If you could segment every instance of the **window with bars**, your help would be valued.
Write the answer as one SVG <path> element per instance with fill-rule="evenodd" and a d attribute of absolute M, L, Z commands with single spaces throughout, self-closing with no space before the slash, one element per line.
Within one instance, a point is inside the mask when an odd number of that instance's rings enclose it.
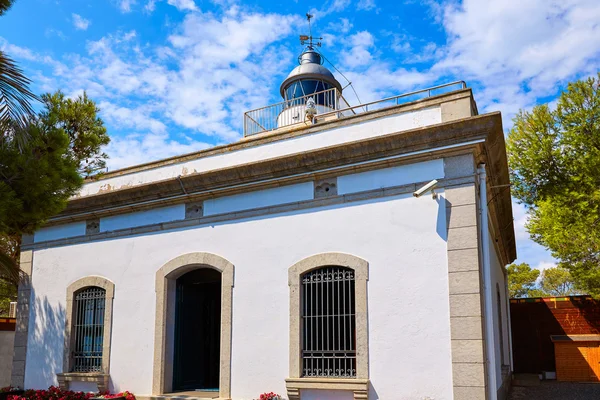
<path fill-rule="evenodd" d="M 327 266 L 305 273 L 301 278 L 302 336 L 302 375 L 306 377 L 334 377 L 349 378 L 356 377 L 356 330 L 355 307 L 355 271 L 349 268 L 336 266 Z"/>
<path fill-rule="evenodd" d="M 99 287 L 88 287 L 76 293 L 73 304 L 73 324 L 72 328 L 73 346 L 72 354 L 73 360 L 73 364 L 72 372 L 102 372 L 103 341 L 104 337 L 104 321 L 106 298 L 106 291 Z"/>

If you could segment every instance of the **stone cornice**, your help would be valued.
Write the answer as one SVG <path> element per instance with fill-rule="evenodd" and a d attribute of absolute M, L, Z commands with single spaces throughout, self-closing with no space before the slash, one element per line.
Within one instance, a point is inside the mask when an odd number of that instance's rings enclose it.
<path fill-rule="evenodd" d="M 71 200 L 65 210 L 50 221 L 48 225 L 85 220 L 91 217 L 100 217 L 227 195 L 339 175 L 446 156 L 457 152 L 472 151 L 478 163 L 485 163 L 488 171 L 489 187 L 489 205 L 497 237 L 501 237 L 500 247 L 504 262 L 509 263 L 516 258 L 514 231 L 506 153 L 500 112 L 482 115 L 405 131 L 395 132 L 377 137 L 331 146 L 310 151 L 201 173 L 197 173 L 129 188 L 104 192 L 99 194 Z"/>
<path fill-rule="evenodd" d="M 156 232 L 205 226 L 218 223 L 262 216 L 307 210 L 313 208 L 345 204 L 372 199 L 391 197 L 411 193 L 427 182 L 416 182 L 410 184 L 389 187 L 317 199 L 299 201 L 226 213 L 184 219 L 101 232 L 40 242 L 31 242 L 21 246 L 21 250 L 35 250 L 105 240 L 152 233 Z M 438 179 L 437 188 L 449 188 L 469 183 L 475 184 L 475 175 L 448 179 Z"/>
<path fill-rule="evenodd" d="M 211 171 L 192 174 L 179 178 L 168 179 L 130 188 L 103 192 L 96 195 L 72 199 L 65 210 L 49 222 L 85 220 L 84 214 L 94 213 L 95 217 L 106 214 L 109 208 L 123 207 L 120 212 L 129 212 L 144 208 L 146 202 L 152 202 L 152 207 L 188 201 L 198 193 L 202 193 L 203 198 L 214 197 L 213 191 L 219 191 L 219 196 L 234 194 L 249 190 L 247 185 L 252 184 L 252 190 L 314 179 L 306 174 L 325 175 L 327 170 L 364 162 L 371 162 L 365 169 L 379 168 L 389 166 L 389 161 L 373 162 L 380 159 L 420 151 L 419 155 L 411 158 L 430 158 L 436 148 L 464 143 L 477 139 L 484 140 L 492 131 L 501 129 L 500 113 L 495 113 L 406 131 L 397 132 L 369 139 L 346 143 L 305 152 Z M 355 166 L 348 173 L 362 169 Z"/>

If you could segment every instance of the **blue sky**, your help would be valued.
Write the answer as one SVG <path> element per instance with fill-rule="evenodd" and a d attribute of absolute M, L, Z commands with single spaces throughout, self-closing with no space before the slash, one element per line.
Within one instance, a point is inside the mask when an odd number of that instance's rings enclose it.
<path fill-rule="evenodd" d="M 543 102 L 552 102 L 568 81 L 595 74 L 600 65 L 600 1 L 592 0 L 417 1 L 413 0 L 246 1 L 230 0 L 17 0 L 12 9 L 0 19 L 0 48 L 16 59 L 32 80 L 34 91 L 41 93 L 60 89 L 71 97 L 86 91 L 98 104 L 111 136 L 109 169 L 115 169 L 238 140 L 242 134 L 242 112 L 279 101 L 278 85 L 296 64 L 296 57 L 302 49 L 297 38 L 308 31 L 304 15 L 309 9 L 314 15 L 313 32 L 324 37 L 322 51 L 353 84 L 363 102 L 455 80 L 465 80 L 473 89 L 480 113 L 501 110 L 506 130 L 516 112 Z M 554 265 L 551 255 L 530 240 L 525 230 L 526 214 L 522 206 L 514 205 L 519 260 L 542 269 Z"/>

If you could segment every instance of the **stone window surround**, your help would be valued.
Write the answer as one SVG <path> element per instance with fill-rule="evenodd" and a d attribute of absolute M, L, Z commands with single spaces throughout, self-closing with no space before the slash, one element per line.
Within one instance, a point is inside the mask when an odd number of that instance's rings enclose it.
<path fill-rule="evenodd" d="M 152 395 L 162 395 L 172 391 L 172 381 L 174 349 L 170 348 L 167 344 L 174 333 L 174 316 L 176 280 L 186 273 L 199 268 L 212 268 L 222 273 L 221 305 L 220 369 L 219 376 L 219 399 L 223 400 L 231 398 L 231 351 L 232 329 L 232 303 L 234 275 L 234 265 L 223 257 L 207 252 L 195 252 L 179 256 L 164 264 L 156 273 L 156 310 Z"/>
<path fill-rule="evenodd" d="M 57 373 L 57 378 L 59 385 L 62 389 L 68 389 L 69 382 L 73 381 L 96 382 L 99 391 L 103 391 L 108 390 L 110 367 L 110 355 L 111 337 L 113 305 L 115 286 L 113 282 L 101 276 L 86 276 L 72 283 L 67 287 L 65 335 L 63 362 L 63 373 Z M 71 335 L 74 307 L 74 298 L 76 293 L 85 288 L 93 286 L 100 287 L 106 291 L 103 339 L 102 368 L 102 373 L 94 372 L 88 373 L 70 372 L 72 366 L 71 351 L 74 345 L 74 339 Z"/>
<path fill-rule="evenodd" d="M 286 389 L 290 400 L 299 400 L 301 389 L 349 390 L 353 392 L 355 399 L 368 399 L 369 379 L 367 286 L 368 276 L 368 262 L 358 257 L 344 253 L 331 252 L 312 255 L 296 263 L 288 269 L 288 284 L 290 288 L 290 337 L 289 376 L 286 380 Z M 302 377 L 301 346 L 301 332 L 300 283 L 302 274 L 321 267 L 330 265 L 350 268 L 355 271 L 356 339 L 357 373 L 356 378 L 343 379 L 337 378 L 309 377 L 311 378 Z"/>

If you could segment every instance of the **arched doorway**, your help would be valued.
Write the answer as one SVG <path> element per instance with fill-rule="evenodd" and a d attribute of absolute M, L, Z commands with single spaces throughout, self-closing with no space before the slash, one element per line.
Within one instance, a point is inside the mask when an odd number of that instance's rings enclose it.
<path fill-rule="evenodd" d="M 234 265 L 227 260 L 215 254 L 203 252 L 196 252 L 181 255 L 169 261 L 156 271 L 156 310 L 154 359 L 152 395 L 170 394 L 175 390 L 173 386 L 175 369 L 175 350 L 177 346 L 181 348 L 181 344 L 176 345 L 176 335 L 177 293 L 178 281 L 184 287 L 198 283 L 209 283 L 216 275 L 202 277 L 191 273 L 195 271 L 204 271 L 195 274 L 209 274 L 213 271 L 218 274 L 220 281 L 220 300 L 219 307 L 220 313 L 218 346 L 219 350 L 219 369 L 217 377 L 218 381 L 218 391 L 211 395 L 205 390 L 202 397 L 217 397 L 226 399 L 231 397 L 231 347 Z M 178 308 L 185 314 L 186 307 Z M 184 331 L 188 329 L 193 332 L 193 324 L 191 329 L 183 327 Z M 190 276 L 184 278 L 189 272 Z"/>
<path fill-rule="evenodd" d="M 219 388 L 221 315 L 221 273 L 211 268 L 199 268 L 186 273 L 176 279 L 176 290 L 174 348 L 173 379 L 173 391 L 181 391 L 198 390 L 218 392 Z"/>

